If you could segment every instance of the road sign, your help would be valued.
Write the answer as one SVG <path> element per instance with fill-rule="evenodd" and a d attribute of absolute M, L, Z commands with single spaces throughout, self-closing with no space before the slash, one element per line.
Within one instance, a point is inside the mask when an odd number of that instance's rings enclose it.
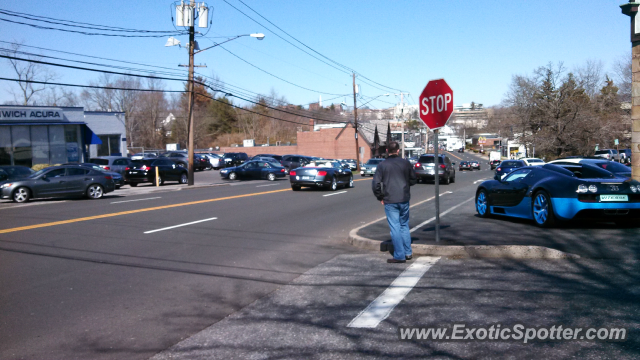
<path fill-rule="evenodd" d="M 617 139 L 614 140 L 614 145 L 619 145 L 619 140 Z"/>
<path fill-rule="evenodd" d="M 453 112 L 453 92 L 444 79 L 430 80 L 419 97 L 419 116 L 429 129 L 434 130 L 445 126 Z"/>

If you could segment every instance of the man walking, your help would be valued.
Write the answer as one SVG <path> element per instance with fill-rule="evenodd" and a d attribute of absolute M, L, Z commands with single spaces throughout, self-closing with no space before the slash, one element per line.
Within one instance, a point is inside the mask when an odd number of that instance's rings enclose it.
<path fill-rule="evenodd" d="M 378 165 L 373 179 L 372 186 L 373 192 L 376 197 L 385 207 L 385 211 L 390 229 L 391 236 L 394 250 L 393 259 L 388 259 L 387 263 L 404 263 L 412 258 L 411 241 L 409 227 L 409 212 L 410 186 L 416 184 L 417 178 L 414 170 L 410 162 L 398 156 L 399 150 L 399 144 L 393 141 L 388 144 L 389 157 Z"/>

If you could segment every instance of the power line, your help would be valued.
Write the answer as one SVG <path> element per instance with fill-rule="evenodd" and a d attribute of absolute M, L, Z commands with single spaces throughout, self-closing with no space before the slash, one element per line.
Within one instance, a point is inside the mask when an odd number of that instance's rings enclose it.
<path fill-rule="evenodd" d="M 75 33 L 92 36 L 122 37 L 127 38 L 154 38 L 165 37 L 169 35 L 179 35 L 183 34 L 182 32 L 170 33 L 165 34 L 161 35 L 133 35 L 115 34 L 93 33 L 81 31 L 66 29 L 57 28 L 25 23 L 11 20 L 3 18 L 0 18 L 0 22 L 1 21 L 33 27 L 38 29 L 49 30 L 53 30 L 65 32 Z"/>
<path fill-rule="evenodd" d="M 36 15 L 12 11 L 4 9 L 0 9 L 0 13 L 9 16 L 17 17 L 33 21 L 38 21 L 58 25 L 104 31 L 125 32 L 150 33 L 161 33 L 166 34 L 171 33 L 175 33 L 175 31 L 159 31 L 135 29 L 128 28 L 114 27 L 106 25 L 101 25 L 79 22 Z M 72 25 L 74 24 L 81 24 L 79 25 Z"/>

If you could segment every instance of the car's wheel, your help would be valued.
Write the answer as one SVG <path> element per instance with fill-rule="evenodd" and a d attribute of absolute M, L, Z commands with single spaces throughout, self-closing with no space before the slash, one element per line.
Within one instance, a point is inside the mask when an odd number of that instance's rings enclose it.
<path fill-rule="evenodd" d="M 162 175 L 158 175 L 158 177 L 157 181 L 160 186 L 162 186 L 164 183 L 164 178 L 163 180 Z M 154 185 L 156 181 L 156 180 L 155 178 L 154 181 Z"/>
<path fill-rule="evenodd" d="M 229 180 L 235 180 L 237 178 L 237 174 L 234 172 L 230 172 L 228 176 Z"/>
<path fill-rule="evenodd" d="M 355 187 L 354 186 L 354 183 L 353 176 L 351 176 L 349 180 L 348 186 L 346 187 L 351 188 Z"/>
<path fill-rule="evenodd" d="M 210 164 L 206 166 L 205 169 L 205 170 L 209 170 L 208 171 L 213 169 L 213 168 Z"/>
<path fill-rule="evenodd" d="M 533 218 L 537 226 L 547 228 L 545 227 L 550 227 L 555 223 L 555 219 L 549 195 L 544 191 L 540 191 L 535 194 L 533 198 L 532 211 Z"/>
<path fill-rule="evenodd" d="M 23 203 L 28 201 L 30 197 L 30 192 L 28 188 L 24 187 L 19 187 L 13 192 L 13 196 L 12 197 L 13 201 L 19 203 Z"/>
<path fill-rule="evenodd" d="M 448 176 L 443 182 L 443 184 L 448 185 L 450 184 L 450 177 Z"/>
<path fill-rule="evenodd" d="M 455 172 L 451 180 L 451 183 L 455 183 Z"/>
<path fill-rule="evenodd" d="M 486 190 L 485 189 L 481 189 L 477 192 L 476 197 L 476 210 L 479 216 L 485 218 L 489 217 L 490 215 L 490 210 L 488 204 L 488 194 Z"/>
<path fill-rule="evenodd" d="M 180 179 L 179 183 L 182 184 L 187 184 L 188 182 L 188 174 L 186 173 L 182 173 Z"/>
<path fill-rule="evenodd" d="M 336 191 L 338 187 L 337 182 L 334 176 L 332 179 L 332 180 L 330 188 L 331 191 Z"/>
<path fill-rule="evenodd" d="M 98 199 L 102 197 L 104 193 L 103 190 L 102 186 L 98 184 L 91 184 L 87 189 L 86 194 L 89 199 Z"/>
<path fill-rule="evenodd" d="M 276 179 L 276 177 L 274 173 L 269 173 L 267 176 L 267 180 L 271 181 L 275 181 Z"/>
<path fill-rule="evenodd" d="M 138 185 L 138 183 L 132 182 L 128 184 L 132 187 L 137 187 Z"/>
<path fill-rule="evenodd" d="M 299 191 L 301 190 L 301 186 L 297 185 L 293 185 L 292 183 L 291 187 L 292 191 Z"/>

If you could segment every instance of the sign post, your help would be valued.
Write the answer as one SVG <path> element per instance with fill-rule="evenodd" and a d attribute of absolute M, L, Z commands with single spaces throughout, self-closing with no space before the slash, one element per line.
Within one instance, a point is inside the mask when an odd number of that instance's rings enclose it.
<path fill-rule="evenodd" d="M 439 153 L 439 129 L 445 126 L 453 113 L 453 92 L 444 79 L 430 80 L 419 97 L 419 115 L 421 119 L 429 129 L 434 131 L 434 169 L 435 191 L 436 221 L 435 228 L 436 242 L 440 241 L 439 195 L 439 172 L 440 168 Z"/>

